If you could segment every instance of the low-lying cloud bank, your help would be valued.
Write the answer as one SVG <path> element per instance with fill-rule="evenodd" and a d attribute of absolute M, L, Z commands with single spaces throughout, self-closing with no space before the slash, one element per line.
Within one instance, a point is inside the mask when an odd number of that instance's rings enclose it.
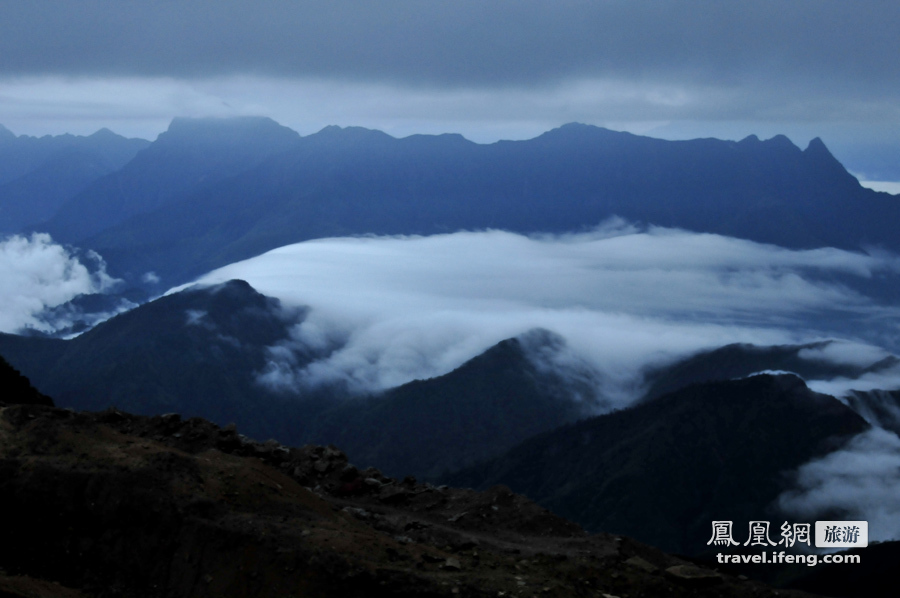
<path fill-rule="evenodd" d="M 833 519 L 848 520 L 866 520 L 869 524 L 869 541 L 882 541 L 900 538 L 900 439 L 893 433 L 880 428 L 873 429 L 854 438 L 845 448 L 808 463 L 798 470 L 797 489 L 780 496 L 779 507 L 784 511 L 812 521 L 830 512 Z"/>
<path fill-rule="evenodd" d="M 80 315 L 63 306 L 78 296 L 107 292 L 119 282 L 106 273 L 105 264 L 101 257 L 93 252 L 86 252 L 79 257 L 69 249 L 53 242 L 49 235 L 36 233 L 28 237 L 16 235 L 0 240 L 0 332 L 12 333 L 28 329 L 50 332 L 71 326 L 74 318 Z"/>
<path fill-rule="evenodd" d="M 448 372 L 501 340 L 541 327 L 565 338 L 567 350 L 595 368 L 606 395 L 620 406 L 634 399 L 640 386 L 640 370 L 650 364 L 660 364 L 693 352 L 730 343 L 781 344 L 852 335 L 857 345 L 813 354 L 808 358 L 841 361 L 867 359 L 882 352 L 871 341 L 899 331 L 896 307 L 876 303 L 853 286 L 875 276 L 897 276 L 900 262 L 896 256 L 825 249 L 797 251 L 721 236 L 654 227 L 640 229 L 616 219 L 588 233 L 557 236 L 526 236 L 500 231 L 464 232 L 426 237 L 372 237 L 321 239 L 283 247 L 252 259 L 224 267 L 203 277 L 199 282 L 216 283 L 237 277 L 288 305 L 309 306 L 308 317 L 294 330 L 294 343 L 275 348 L 264 382 L 284 389 L 338 381 L 360 390 L 375 391 Z M 294 347 L 318 350 L 321 357 L 310 364 L 296 358 Z"/>

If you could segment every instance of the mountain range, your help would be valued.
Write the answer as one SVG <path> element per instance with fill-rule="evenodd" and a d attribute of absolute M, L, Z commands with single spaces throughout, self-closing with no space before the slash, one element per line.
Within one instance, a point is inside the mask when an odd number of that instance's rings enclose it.
<path fill-rule="evenodd" d="M 16 136 L 0 124 L 0 233 L 14 233 L 53 217 L 68 201 L 100 179 L 123 168 L 143 149 L 152 144 L 148 141 L 139 139 L 126 139 L 104 128 L 88 137 L 68 135 L 39 137 Z"/>
<path fill-rule="evenodd" d="M 55 239 L 97 251 L 110 263 L 112 274 L 136 281 L 149 271 L 162 278 L 163 289 L 185 282 L 210 270 L 286 244 L 315 238 L 361 234 L 429 234 L 467 229 L 500 228 L 521 233 L 583 231 L 612 216 L 658 225 L 726 235 L 793 248 L 878 246 L 898 250 L 892 225 L 900 210 L 894 197 L 861 187 L 817 138 L 803 151 L 782 136 L 763 141 L 751 136 L 739 142 L 710 139 L 666 141 L 577 124 L 566 125 L 530 140 L 475 144 L 457 135 L 414 135 L 400 140 L 370 129 L 329 127 L 304 138 L 264 117 L 236 119 L 178 119 L 154 142 L 141 148 L 127 163 L 70 193 L 43 223 L 0 222 L 0 229 L 49 231 Z M 37 168 L 35 160 L 19 169 Z"/>

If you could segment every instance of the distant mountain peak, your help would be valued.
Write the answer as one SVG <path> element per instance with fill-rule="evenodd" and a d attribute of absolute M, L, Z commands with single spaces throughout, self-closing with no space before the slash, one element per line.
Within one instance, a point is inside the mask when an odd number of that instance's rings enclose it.
<path fill-rule="evenodd" d="M 820 166 L 830 172 L 834 180 L 839 180 L 850 187 L 855 188 L 859 186 L 857 179 L 847 171 L 843 164 L 833 155 L 822 140 L 818 136 L 810 141 L 806 149 L 802 152 L 804 157 L 808 160 Z"/>
<path fill-rule="evenodd" d="M 299 139 L 299 134 L 295 131 L 278 123 L 271 118 L 258 116 L 241 116 L 228 118 L 210 117 L 199 118 L 177 117 L 172 120 L 167 130 L 159 136 L 158 141 L 181 139 L 195 140 L 200 136 L 207 138 L 214 135 L 217 139 L 225 138 L 236 140 L 250 136 L 281 137 L 291 139 Z"/>
<path fill-rule="evenodd" d="M 604 127 L 576 122 L 571 122 L 562 125 L 543 134 L 538 137 L 550 137 L 571 138 L 575 136 L 583 137 L 588 136 L 594 137 L 603 136 L 633 136 L 632 134 L 624 132 L 612 130 Z"/>
<path fill-rule="evenodd" d="M 100 140 L 107 140 L 123 138 L 122 136 L 117 134 L 109 129 L 105 127 L 88 136 L 89 139 Z"/>
<path fill-rule="evenodd" d="M 817 157 L 826 157 L 836 161 L 836 160 L 821 138 L 817 137 L 810 141 L 807 147 L 804 151 L 805 154 Z"/>
<path fill-rule="evenodd" d="M 763 142 L 770 147 L 776 147 L 781 149 L 800 150 L 786 135 L 778 134 Z"/>
<path fill-rule="evenodd" d="M 176 117 L 172 119 L 169 126 L 169 130 L 187 127 L 191 128 L 200 127 L 240 127 L 249 125 L 283 127 L 270 117 L 258 116 L 236 116 L 234 117 Z"/>
<path fill-rule="evenodd" d="M 356 126 L 351 126 L 343 127 L 336 125 L 329 125 L 310 136 L 325 139 L 360 140 L 397 140 L 389 134 L 379 130 Z"/>

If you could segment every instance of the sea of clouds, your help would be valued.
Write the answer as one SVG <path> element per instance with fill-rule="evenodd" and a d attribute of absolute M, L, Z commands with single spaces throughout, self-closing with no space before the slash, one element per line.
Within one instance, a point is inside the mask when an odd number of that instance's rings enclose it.
<path fill-rule="evenodd" d="M 0 241 L 0 332 L 15 333 L 30 329 L 45 332 L 53 332 L 71 326 L 76 318 L 83 319 L 84 315 L 65 308 L 66 304 L 78 296 L 105 293 L 116 287 L 119 281 L 107 275 L 105 263 L 99 255 L 91 251 L 76 253 L 73 249 L 54 243 L 49 234 L 36 233 L 29 236 L 14 235 Z"/>
<path fill-rule="evenodd" d="M 302 307 L 305 317 L 293 328 L 290 340 L 269 348 L 269 365 L 258 375 L 261 383 L 289 392 L 335 382 L 365 394 L 446 373 L 500 341 L 517 335 L 542 365 L 596 385 L 604 409 L 626 406 L 641 395 L 644 369 L 730 343 L 791 344 L 836 338 L 840 341 L 801 351 L 802 359 L 867 366 L 898 350 L 895 340 L 900 338 L 900 308 L 866 294 L 867 282 L 898 277 L 900 258 L 880 252 L 864 253 L 834 249 L 792 250 L 722 236 L 655 227 L 640 227 L 614 219 L 592 231 L 579 234 L 529 236 L 493 230 L 440 235 L 320 239 L 283 247 L 207 274 L 198 282 L 211 284 L 243 278 L 262 293 L 279 298 L 288 310 Z M 797 473 L 797 486 L 779 500 L 782 509 L 799 517 L 812 517 L 826 508 L 840 508 L 852 518 L 869 519 L 872 539 L 900 538 L 900 474 L 900 439 L 878 426 L 841 450 L 805 465 Z M 48 235 L 12 236 L 0 242 L 0 332 L 30 329 L 52 332 L 66 326 L 66 305 L 80 295 L 108 292 L 116 287 L 100 256 L 55 244 Z M 900 389 L 900 368 L 893 367 L 852 379 L 808 380 L 812 389 L 844 397 L 853 389 Z M 551 335 L 529 333 L 537 329 L 550 330 Z"/>
<path fill-rule="evenodd" d="M 587 233 L 556 236 L 529 236 L 494 230 L 429 236 L 367 237 L 320 239 L 288 246 L 211 272 L 199 281 L 212 284 L 235 278 L 244 279 L 262 293 L 280 298 L 285 305 L 310 307 L 307 318 L 293 330 L 293 341 L 271 349 L 271 362 L 261 380 L 282 389 L 340 381 L 361 391 L 376 391 L 448 372 L 500 341 L 540 327 L 563 337 L 569 356 L 591 365 L 613 406 L 626 405 L 640 393 L 640 372 L 649 365 L 660 365 L 700 350 L 740 341 L 764 345 L 805 342 L 838 337 L 849 341 L 808 357 L 841 362 L 876 359 L 888 354 L 878 340 L 900 332 L 897 308 L 874 301 L 854 287 L 854 282 L 900 273 L 900 260 L 893 255 L 850 252 L 837 249 L 792 250 L 722 236 L 655 227 L 642 228 L 614 219 Z M 308 364 L 296 358 L 295 347 L 315 348 L 323 357 Z"/>

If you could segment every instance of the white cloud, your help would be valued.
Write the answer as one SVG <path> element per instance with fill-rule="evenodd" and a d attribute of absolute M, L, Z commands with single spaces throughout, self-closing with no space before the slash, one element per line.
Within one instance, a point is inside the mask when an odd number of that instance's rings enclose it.
<path fill-rule="evenodd" d="M 900 366 L 895 366 L 882 370 L 864 374 L 857 378 L 840 377 L 829 380 L 808 380 L 808 386 L 814 391 L 838 397 L 846 397 L 852 390 L 867 391 L 880 389 L 885 390 L 900 389 Z"/>
<path fill-rule="evenodd" d="M 315 347 L 319 358 L 305 368 L 297 368 L 285 346 L 274 353 L 269 379 L 288 383 L 342 380 L 360 389 L 384 389 L 414 379 L 444 374 L 499 341 L 539 327 L 562 335 L 572 353 L 593 366 L 605 384 L 604 393 L 623 404 L 637 393 L 640 369 L 650 363 L 662 363 L 691 352 L 734 342 L 773 344 L 816 340 L 831 336 L 831 319 L 866 321 L 872 314 L 896 313 L 889 307 L 877 307 L 861 293 L 825 278 L 855 279 L 897 272 L 897 259 L 829 249 L 795 251 L 714 235 L 657 228 L 641 231 L 618 220 L 587 234 L 530 237 L 499 231 L 465 232 L 427 237 L 366 237 L 316 240 L 284 247 L 211 273 L 200 280 L 212 284 L 238 277 L 289 305 L 310 306 L 309 315 L 295 332 L 296 346 Z"/>
<path fill-rule="evenodd" d="M 814 348 L 803 348 L 798 353 L 799 358 L 811 361 L 818 361 L 843 365 L 850 365 L 860 367 L 867 367 L 889 356 L 889 353 L 882 348 L 866 344 L 845 341 L 843 342 L 833 342 Z"/>
<path fill-rule="evenodd" d="M 882 541 L 900 538 L 900 439 L 894 434 L 879 428 L 875 428 L 857 436 L 843 449 L 801 466 L 798 471 L 797 489 L 783 494 L 779 500 L 779 505 L 785 512 L 812 520 L 830 510 L 837 509 L 843 511 L 842 518 L 848 520 L 868 520 L 870 541 Z"/>
<path fill-rule="evenodd" d="M 34 234 L 30 237 L 12 236 L 0 242 L 0 311 L 0 332 L 15 332 L 23 328 L 31 328 L 49 332 L 58 326 L 65 327 L 66 323 L 55 322 L 52 326 L 40 317 L 46 309 L 62 305 L 81 294 L 89 294 L 107 291 L 118 282 L 106 275 L 104 263 L 96 253 L 88 252 L 83 258 L 89 263 L 93 262 L 91 270 L 66 248 L 53 242 L 48 234 Z"/>

